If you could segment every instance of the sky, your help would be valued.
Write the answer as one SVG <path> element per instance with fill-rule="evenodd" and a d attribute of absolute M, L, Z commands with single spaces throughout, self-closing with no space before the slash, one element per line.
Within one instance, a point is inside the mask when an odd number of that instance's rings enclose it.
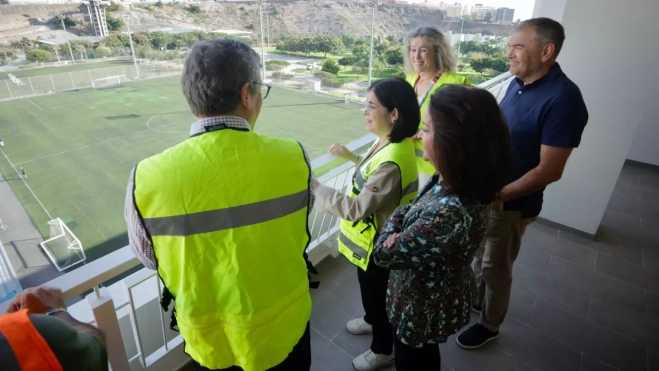
<path fill-rule="evenodd" d="M 471 6 L 477 4 L 482 4 L 485 6 L 490 6 L 498 8 L 505 7 L 515 9 L 514 20 L 520 19 L 523 20 L 531 18 L 536 0 L 461 0 L 444 0 L 442 1 L 447 2 L 454 3 L 452 2 L 457 1 L 465 5 Z"/>

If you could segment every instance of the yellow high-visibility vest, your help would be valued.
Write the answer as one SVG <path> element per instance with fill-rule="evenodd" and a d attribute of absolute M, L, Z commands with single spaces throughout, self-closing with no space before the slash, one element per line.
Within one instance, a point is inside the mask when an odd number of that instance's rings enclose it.
<path fill-rule="evenodd" d="M 469 85 L 470 81 L 465 77 L 453 72 L 446 72 L 448 73 L 443 73 L 427 95 L 420 107 L 422 117 L 430 102 L 431 97 L 435 92 L 438 89 L 442 86 L 448 84 L 456 84 Z M 421 140 L 416 140 L 415 146 L 416 150 L 417 162 L 418 171 L 432 176 L 436 171 L 433 165 L 429 162 L 423 159 L 423 145 Z M 407 76 L 406 81 L 413 86 L 418 76 L 419 75 L 415 73 Z M 423 126 L 422 121 L 419 125 L 419 130 L 421 130 Z"/>
<path fill-rule="evenodd" d="M 412 138 L 407 138 L 398 143 L 389 143 L 380 149 L 360 166 L 356 171 L 353 177 L 352 187 L 349 197 L 356 198 L 362 190 L 366 182 L 374 171 L 382 164 L 391 163 L 397 165 L 401 176 L 400 205 L 407 204 L 415 198 L 418 192 L 418 174 Z M 376 217 L 372 215 L 362 220 L 355 222 L 341 219 L 340 224 L 340 230 L 338 239 L 339 251 L 344 256 L 352 263 L 361 269 L 366 270 L 380 228 L 377 224 Z M 377 139 L 371 149 L 377 145 Z"/>
<path fill-rule="evenodd" d="M 182 143 L 139 163 L 135 171 L 135 202 L 153 243 L 160 277 L 175 299 L 176 317 L 181 334 L 185 342 L 185 350 L 193 359 L 209 369 L 223 369 L 236 365 L 247 371 L 264 371 L 284 361 L 303 335 L 311 314 L 311 300 L 306 265 L 303 254 L 309 242 L 308 215 L 310 168 L 300 144 L 294 141 L 268 137 L 251 132 L 226 128 L 191 137 Z"/>

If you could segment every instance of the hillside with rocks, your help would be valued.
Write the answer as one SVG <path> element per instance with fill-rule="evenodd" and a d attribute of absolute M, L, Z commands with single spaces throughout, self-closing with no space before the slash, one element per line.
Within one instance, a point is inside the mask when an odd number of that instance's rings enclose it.
<path fill-rule="evenodd" d="M 116 18 L 126 15 L 131 16 L 131 29 L 135 31 L 144 31 L 156 29 L 199 29 L 207 31 L 222 29 L 246 30 L 258 33 L 260 28 L 259 6 L 252 3 L 195 3 L 201 10 L 196 13 L 189 11 L 190 5 L 182 3 L 158 5 L 139 3 L 119 3 L 122 9 L 107 13 Z M 267 21 L 271 42 L 275 42 L 283 35 L 299 35 L 328 33 L 341 35 L 348 34 L 363 36 L 370 34 L 372 8 L 363 4 L 347 1 L 329 4 L 310 1 L 281 3 L 269 5 Z M 67 15 L 81 24 L 68 30 L 71 34 L 91 34 L 86 6 L 78 4 L 62 5 L 0 5 L 0 43 L 9 42 L 25 37 L 32 39 L 63 36 L 63 31 L 56 29 L 55 23 L 57 15 Z M 382 5 L 376 11 L 375 31 L 377 35 L 392 35 L 401 36 L 406 32 L 421 25 L 435 25 L 444 30 L 450 29 L 455 32 L 459 30 L 458 22 L 446 23 L 442 22 L 442 15 L 439 11 L 425 8 Z M 486 31 L 498 34 L 508 34 L 509 28 L 498 25 L 467 25 L 465 31 L 475 32 Z"/>

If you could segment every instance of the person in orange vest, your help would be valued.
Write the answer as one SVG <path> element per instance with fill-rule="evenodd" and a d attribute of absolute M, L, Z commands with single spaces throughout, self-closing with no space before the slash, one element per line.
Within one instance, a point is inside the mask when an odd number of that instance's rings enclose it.
<path fill-rule="evenodd" d="M 6 314 L 0 316 L 0 368 L 4 371 L 55 371 L 78 370 L 108 370 L 108 362 L 104 336 L 100 330 L 93 326 L 76 321 L 67 312 L 62 290 L 54 287 L 43 286 L 34 288 L 29 288 L 17 294 L 9 304 Z"/>

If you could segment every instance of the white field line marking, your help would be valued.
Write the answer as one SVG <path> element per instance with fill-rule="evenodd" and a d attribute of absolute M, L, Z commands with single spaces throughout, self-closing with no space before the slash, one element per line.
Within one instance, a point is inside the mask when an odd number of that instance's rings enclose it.
<path fill-rule="evenodd" d="M 16 168 L 16 167 L 11 161 L 4 151 L 4 150 L 0 149 L 0 150 L 9 163 L 15 171 L 16 173 L 22 180 L 30 192 L 49 218 L 49 220 L 53 220 L 52 216 L 51 215 L 43 204 L 25 180 L 20 173 Z"/>
<path fill-rule="evenodd" d="M 30 99 L 26 99 L 35 106 L 42 111 L 44 111 L 44 110 L 32 101 Z"/>

